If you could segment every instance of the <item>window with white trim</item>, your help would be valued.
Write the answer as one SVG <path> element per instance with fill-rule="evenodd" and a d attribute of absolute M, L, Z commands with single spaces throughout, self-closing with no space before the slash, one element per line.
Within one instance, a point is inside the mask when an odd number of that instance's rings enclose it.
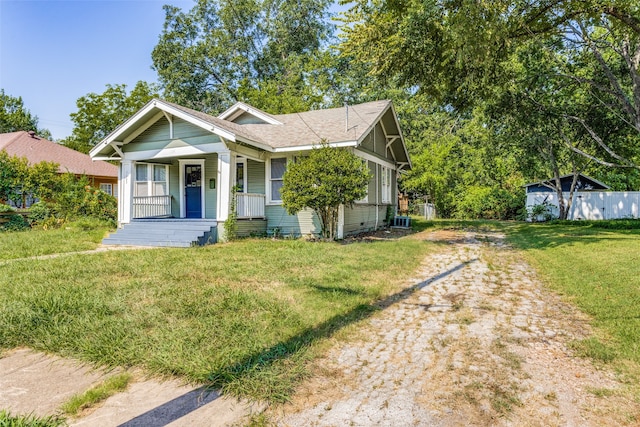
<path fill-rule="evenodd" d="M 270 161 L 270 198 L 272 202 L 281 202 L 282 200 L 280 193 L 280 189 L 282 188 L 283 184 L 283 176 L 286 170 L 287 164 L 287 158 L 272 158 Z"/>
<path fill-rule="evenodd" d="M 135 177 L 134 196 L 151 196 L 168 195 L 168 166 L 155 164 L 136 163 Z"/>
<path fill-rule="evenodd" d="M 366 192 L 365 196 L 361 199 L 356 201 L 356 203 L 368 203 L 368 194 L 369 184 L 367 184 L 366 187 Z M 368 161 L 365 159 L 361 159 L 361 160 L 363 164 L 367 169 L 368 171 Z"/>
<path fill-rule="evenodd" d="M 100 183 L 100 190 L 106 193 L 106 194 L 113 195 L 113 185 L 110 183 Z"/>
<path fill-rule="evenodd" d="M 392 188 L 391 181 L 391 169 L 381 165 L 381 185 L 382 199 L 382 203 L 390 203 L 391 201 Z"/>

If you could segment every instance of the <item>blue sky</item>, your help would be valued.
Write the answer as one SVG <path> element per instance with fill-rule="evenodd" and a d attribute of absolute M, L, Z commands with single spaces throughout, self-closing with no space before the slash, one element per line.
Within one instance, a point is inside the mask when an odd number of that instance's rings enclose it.
<path fill-rule="evenodd" d="M 140 80 L 156 82 L 156 73 L 151 68 L 151 52 L 158 40 L 164 21 L 163 5 L 167 3 L 189 10 L 194 3 L 189 0 L 0 0 L 0 87 L 9 95 L 22 97 L 26 108 L 39 117 L 39 126 L 51 130 L 54 139 L 62 139 L 71 133 L 73 125 L 68 114 L 76 111 L 76 99 L 91 92 L 103 93 L 107 84 L 126 84 L 129 90 Z"/>
<path fill-rule="evenodd" d="M 73 127 L 69 115 L 77 110 L 75 100 L 89 93 L 103 93 L 107 84 L 125 84 L 130 91 L 138 81 L 157 82 L 156 72 L 151 69 L 151 53 L 161 33 L 165 15 L 162 6 L 167 3 L 188 11 L 193 5 L 195 0 L 0 0 L 0 88 L 4 89 L 6 94 L 16 97 L 21 96 L 26 108 L 39 118 L 39 126 L 50 130 L 55 140 L 64 138 L 71 134 Z M 333 12 L 346 8 L 334 5 Z"/>

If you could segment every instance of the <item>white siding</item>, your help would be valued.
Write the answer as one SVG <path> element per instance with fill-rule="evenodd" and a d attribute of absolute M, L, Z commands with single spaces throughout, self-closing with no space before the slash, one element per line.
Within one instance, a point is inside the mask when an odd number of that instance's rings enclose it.
<path fill-rule="evenodd" d="M 568 219 L 600 220 L 604 219 L 639 218 L 640 208 L 640 192 L 575 192 L 570 213 Z M 542 203 L 545 201 L 553 206 L 552 214 L 557 217 L 558 213 L 558 203 L 556 193 L 547 192 L 527 193 L 527 208 Z M 568 201 L 569 194 L 567 191 L 563 196 Z"/>

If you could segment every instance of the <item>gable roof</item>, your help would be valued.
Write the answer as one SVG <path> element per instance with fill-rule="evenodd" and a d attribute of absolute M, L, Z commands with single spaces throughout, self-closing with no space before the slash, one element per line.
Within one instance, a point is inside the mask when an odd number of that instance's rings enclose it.
<path fill-rule="evenodd" d="M 378 122 L 385 121 L 390 129 L 384 129 L 392 137 L 389 143 L 394 150 L 394 155 L 400 157 L 396 160 L 411 167 L 409 157 L 391 101 L 376 101 L 345 107 L 278 115 L 272 115 L 247 104 L 239 102 L 217 117 L 212 116 L 168 101 L 154 99 L 92 149 L 90 153 L 92 157 L 108 155 L 110 145 L 118 153 L 118 147 L 130 142 L 145 129 L 165 115 L 174 115 L 217 135 L 225 141 L 244 143 L 268 152 L 282 152 L 309 149 L 324 141 L 333 146 L 358 146 Z M 240 117 L 245 112 L 258 119 L 262 123 L 236 123 L 232 120 Z"/>
<path fill-rule="evenodd" d="M 595 190 L 602 189 L 607 190 L 611 188 L 600 181 L 581 173 L 578 173 L 579 179 L 582 183 L 582 187 L 588 185 L 592 186 Z M 528 187 L 537 186 L 548 187 L 544 184 L 552 183 L 553 179 L 547 179 L 549 180 L 535 182 L 523 185 L 523 187 L 528 188 Z M 568 174 L 560 177 L 561 183 L 563 185 L 566 181 L 570 182 L 573 177 L 573 174 Z"/>
<path fill-rule="evenodd" d="M 54 162 L 59 165 L 58 172 L 63 173 L 70 172 L 77 175 L 87 175 L 113 178 L 117 178 L 118 174 L 118 167 L 103 161 L 94 161 L 87 155 L 64 146 L 29 133 L 25 131 L 16 132 L 0 134 L 0 150 L 4 150 L 11 156 L 25 157 L 31 165 L 39 163 L 43 161 Z"/>
<path fill-rule="evenodd" d="M 232 121 L 233 122 L 235 118 L 244 113 L 247 113 L 252 116 L 258 119 L 264 123 L 273 124 L 282 124 L 275 117 L 268 113 L 242 102 L 238 102 L 217 117 L 224 120 Z"/>

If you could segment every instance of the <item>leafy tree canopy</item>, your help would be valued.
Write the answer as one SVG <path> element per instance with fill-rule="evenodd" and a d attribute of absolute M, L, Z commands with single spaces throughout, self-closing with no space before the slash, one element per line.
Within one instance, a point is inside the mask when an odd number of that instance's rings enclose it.
<path fill-rule="evenodd" d="M 293 112 L 324 105 L 327 101 L 327 92 L 335 77 L 331 71 L 332 51 L 325 49 L 335 29 L 328 21 L 329 0 L 200 0 L 190 11 L 184 12 L 175 6 L 165 6 L 166 17 L 163 31 L 152 55 L 154 67 L 157 71 L 167 99 L 207 113 L 219 113 L 236 101 L 244 101 L 273 113 Z"/>
<path fill-rule="evenodd" d="M 74 128 L 71 136 L 61 142 L 66 146 L 86 154 L 94 146 L 153 98 L 158 96 L 158 89 L 155 85 L 140 80 L 128 94 L 126 84 L 112 85 L 107 85 L 107 89 L 102 94 L 90 93 L 78 99 L 76 103 L 78 111 L 71 114 L 71 118 L 74 123 Z"/>
<path fill-rule="evenodd" d="M 31 114 L 29 110 L 25 108 L 23 101 L 21 97 L 14 97 L 5 93 L 4 89 L 0 89 L 0 133 L 6 133 L 20 131 L 33 131 L 47 140 L 52 138 L 50 131 L 46 129 L 42 129 L 38 127 L 38 117 Z"/>
<path fill-rule="evenodd" d="M 419 0 L 358 0 L 344 16 L 343 38 L 340 48 L 341 58 L 358 62 L 358 82 L 369 81 L 364 87 L 389 87 L 409 93 L 405 101 L 400 101 L 398 110 L 413 158 L 414 169 L 405 182 L 405 188 L 432 196 L 449 215 L 460 214 L 459 204 L 470 194 L 484 194 L 487 185 L 496 190 L 504 188 L 504 177 L 518 176 L 527 180 L 538 180 L 570 173 L 585 172 L 597 177 L 613 176 L 619 189 L 637 189 L 640 154 L 640 62 L 640 7 L 637 3 L 620 0 L 518 1 L 478 2 L 474 1 L 426 2 Z M 486 177 L 506 168 L 511 171 L 488 184 Z M 471 180 L 457 164 L 469 162 L 464 168 L 479 174 Z M 472 167 L 481 159 L 489 162 L 480 169 Z M 624 167 L 626 171 L 611 172 L 611 167 Z M 425 110 L 436 116 L 425 117 Z M 498 159 L 502 165 L 495 169 Z"/>

